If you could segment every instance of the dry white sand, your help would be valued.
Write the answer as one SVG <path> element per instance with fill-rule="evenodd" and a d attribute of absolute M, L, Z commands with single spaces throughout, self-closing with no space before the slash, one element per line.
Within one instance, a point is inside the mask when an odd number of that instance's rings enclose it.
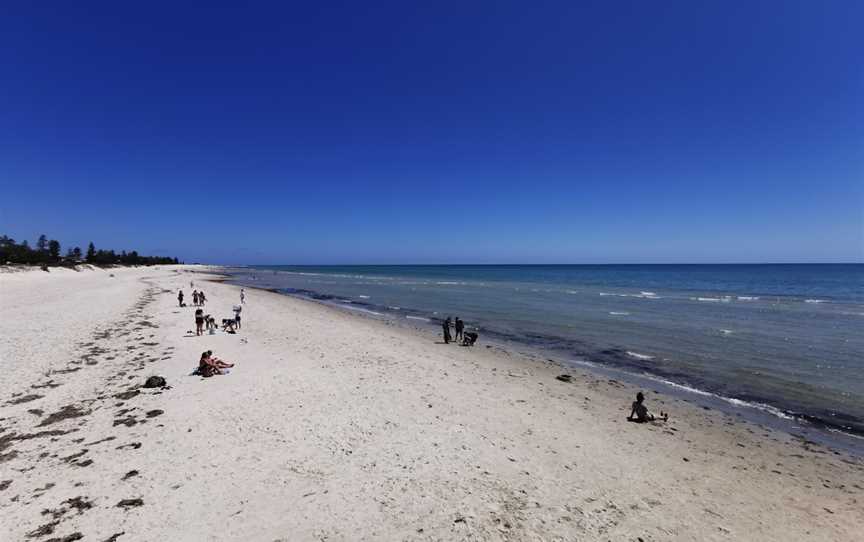
<path fill-rule="evenodd" d="M 408 330 L 301 300 L 248 288 L 241 333 L 189 338 L 195 308 L 177 308 L 176 291 L 182 287 L 191 303 L 190 279 L 207 292 L 207 313 L 226 318 L 239 300 L 239 288 L 207 281 L 191 267 L 150 269 L 32 272 L 0 275 L 0 540 L 25 540 L 135 540 L 859 540 L 864 532 L 864 462 L 673 399 L 648 394 L 648 408 L 673 412 L 669 423 L 640 425 L 624 422 L 635 390 L 617 382 L 571 370 L 572 383 L 556 381 L 560 367 L 495 348 L 446 346 L 426 332 Z M 238 364 L 231 374 L 207 379 L 189 375 L 204 349 Z M 167 377 L 170 390 L 138 388 L 153 373 Z"/>

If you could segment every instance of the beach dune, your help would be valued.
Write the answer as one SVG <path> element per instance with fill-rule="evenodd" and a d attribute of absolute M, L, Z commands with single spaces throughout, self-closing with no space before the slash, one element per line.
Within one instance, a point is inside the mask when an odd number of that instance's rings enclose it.
<path fill-rule="evenodd" d="M 861 459 L 646 390 L 648 408 L 671 412 L 668 423 L 634 424 L 625 422 L 637 389 L 605 377 L 567 368 L 571 382 L 555 379 L 566 369 L 545 360 L 496 347 L 443 345 L 428 331 L 410 329 L 267 291 L 247 289 L 241 331 L 195 337 L 193 307 L 178 307 L 176 292 L 182 288 L 191 306 L 190 280 L 207 293 L 206 311 L 220 321 L 240 302 L 238 287 L 216 281 L 200 266 L 168 266 L 159 268 L 0 273 L 0 485 L 0 539 L 13 540 L 113 540 L 835 540 L 859 540 L 864 528 L 864 464 Z M 206 379 L 190 375 L 204 349 L 236 365 L 229 374 Z M 140 387 L 151 374 L 165 377 L 168 389 Z"/>

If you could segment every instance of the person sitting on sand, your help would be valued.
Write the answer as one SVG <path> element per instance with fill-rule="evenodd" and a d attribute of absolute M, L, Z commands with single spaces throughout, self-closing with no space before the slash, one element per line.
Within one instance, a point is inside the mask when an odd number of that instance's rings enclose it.
<path fill-rule="evenodd" d="M 642 392 L 637 392 L 636 401 L 632 403 L 631 413 L 626 420 L 638 423 L 643 423 L 656 420 L 654 416 L 648 412 L 647 408 L 644 404 L 644 396 Z M 660 414 L 660 418 L 664 421 L 668 420 L 668 414 L 661 411 Z"/>
<path fill-rule="evenodd" d="M 218 375 L 225 374 L 222 369 L 233 367 L 235 365 L 223 361 L 213 356 L 211 351 L 208 350 L 202 353 L 199 363 L 198 372 L 200 376 L 207 377 Z"/>
<path fill-rule="evenodd" d="M 195 312 L 196 335 L 203 335 L 204 315 L 202 309 L 198 308 Z"/>

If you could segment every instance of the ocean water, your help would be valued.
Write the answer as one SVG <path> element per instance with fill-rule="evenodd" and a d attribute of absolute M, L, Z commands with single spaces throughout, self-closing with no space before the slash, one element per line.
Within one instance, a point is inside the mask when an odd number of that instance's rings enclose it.
<path fill-rule="evenodd" d="M 586 362 L 652 378 L 701 394 L 711 394 L 733 405 L 747 404 L 779 417 L 837 432 L 864 437 L 864 264 L 796 265 L 579 265 L 339 266 L 260 266 L 233 270 L 234 282 L 319 300 L 376 317 L 438 327 L 445 316 L 459 316 L 483 338 L 522 343 L 576 362 Z"/>

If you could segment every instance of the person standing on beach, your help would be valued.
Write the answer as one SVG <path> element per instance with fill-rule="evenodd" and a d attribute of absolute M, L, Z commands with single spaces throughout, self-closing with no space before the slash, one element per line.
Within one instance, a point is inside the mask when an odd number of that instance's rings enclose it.
<path fill-rule="evenodd" d="M 193 304 L 194 306 L 198 306 L 199 302 L 199 296 L 197 290 L 193 290 L 192 296 L 193 298 Z"/>
<path fill-rule="evenodd" d="M 457 316 L 455 320 L 455 336 L 454 336 L 456 343 L 463 339 L 464 322 Z"/>
<path fill-rule="evenodd" d="M 199 336 L 203 334 L 204 317 L 203 310 L 199 308 L 195 312 L 196 335 Z"/>
<path fill-rule="evenodd" d="M 245 291 L 242 287 L 241 290 L 240 294 L 241 304 L 245 304 Z"/>
<path fill-rule="evenodd" d="M 200 291 L 198 295 L 199 297 L 199 302 L 201 306 L 204 306 L 206 299 L 204 294 L 203 291 Z"/>
<path fill-rule="evenodd" d="M 178 294 L 178 298 L 179 306 L 182 307 L 183 305 L 184 293 L 183 295 L 182 289 L 181 289 Z"/>
<path fill-rule="evenodd" d="M 451 320 L 448 316 L 442 324 L 443 330 L 443 337 L 445 344 L 449 344 L 450 340 L 451 340 L 450 329 Z"/>

